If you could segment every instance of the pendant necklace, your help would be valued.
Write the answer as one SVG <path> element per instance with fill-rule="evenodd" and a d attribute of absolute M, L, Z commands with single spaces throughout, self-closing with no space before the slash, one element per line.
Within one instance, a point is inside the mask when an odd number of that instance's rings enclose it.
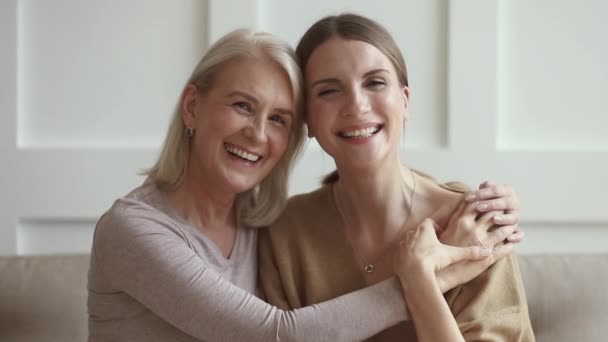
<path fill-rule="evenodd" d="M 416 188 L 416 180 L 414 175 L 412 171 L 408 168 L 410 172 L 412 178 L 413 184 L 411 194 L 410 196 L 411 200 L 409 205 L 407 209 L 407 216 L 405 221 L 401 229 L 397 234 L 396 238 L 386 246 L 378 256 L 374 260 L 370 261 L 365 258 L 353 248 L 353 250 L 360 261 L 363 261 L 363 271 L 366 273 L 371 273 L 375 270 L 375 265 L 384 255 L 401 237 L 406 227 L 412 212 L 413 205 Z M 346 225 L 345 215 L 342 212 L 338 204 L 335 187 L 334 188 L 334 200 L 336 203 L 336 208 L 341 218 L 342 218 L 342 222 Z M 353 244 L 347 234 L 347 238 L 352 246 Z"/>

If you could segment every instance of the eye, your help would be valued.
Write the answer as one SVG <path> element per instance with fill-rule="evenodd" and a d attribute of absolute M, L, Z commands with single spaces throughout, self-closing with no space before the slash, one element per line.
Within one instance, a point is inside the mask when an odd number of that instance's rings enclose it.
<path fill-rule="evenodd" d="M 386 85 L 386 83 L 384 80 L 380 79 L 371 79 L 366 83 L 366 87 L 373 88 L 380 88 Z"/>
<path fill-rule="evenodd" d="M 239 101 L 231 104 L 232 107 L 236 109 L 240 112 L 248 113 L 249 114 L 253 113 L 253 109 L 251 105 L 248 103 L 243 101 Z"/>
<path fill-rule="evenodd" d="M 327 89 L 323 89 L 318 92 L 317 96 L 321 97 L 325 96 L 338 92 L 338 90 L 333 88 L 329 88 Z"/>
<path fill-rule="evenodd" d="M 281 115 L 277 114 L 272 114 L 269 119 L 272 121 L 274 121 L 281 124 L 282 125 L 286 125 L 286 122 Z"/>

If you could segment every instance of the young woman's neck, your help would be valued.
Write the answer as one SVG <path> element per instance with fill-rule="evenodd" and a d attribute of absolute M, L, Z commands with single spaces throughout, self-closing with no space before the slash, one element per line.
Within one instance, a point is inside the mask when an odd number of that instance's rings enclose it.
<path fill-rule="evenodd" d="M 392 158 L 376 168 L 362 169 L 345 168 L 338 165 L 339 179 L 335 185 L 335 194 L 341 214 L 349 227 L 356 235 L 377 235 L 378 239 L 391 236 L 403 228 L 403 224 L 407 222 L 409 214 L 408 209 L 412 203 L 412 192 L 415 182 L 413 173 L 407 168 L 401 165 L 399 158 Z"/>
<path fill-rule="evenodd" d="M 236 224 L 234 206 L 237 194 L 228 192 L 216 184 L 203 180 L 211 178 L 202 175 L 187 171 L 183 180 L 177 188 L 169 194 L 170 201 L 179 215 L 189 223 L 198 228 L 204 230 L 210 230 L 227 228 L 234 228 Z"/>

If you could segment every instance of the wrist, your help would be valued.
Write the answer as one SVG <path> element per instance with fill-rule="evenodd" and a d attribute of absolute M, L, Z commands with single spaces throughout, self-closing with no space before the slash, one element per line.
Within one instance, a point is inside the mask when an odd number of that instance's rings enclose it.
<path fill-rule="evenodd" d="M 411 267 L 406 270 L 406 272 L 402 272 L 397 275 L 403 287 L 406 292 L 416 291 L 417 288 L 426 287 L 430 285 L 437 285 L 437 280 L 435 274 L 433 270 L 423 265 L 418 265 L 415 267 Z"/>

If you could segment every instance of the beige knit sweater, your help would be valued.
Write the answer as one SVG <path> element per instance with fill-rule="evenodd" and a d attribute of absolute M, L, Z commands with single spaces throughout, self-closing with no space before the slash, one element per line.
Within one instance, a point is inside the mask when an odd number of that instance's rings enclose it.
<path fill-rule="evenodd" d="M 261 286 L 269 302 L 287 310 L 319 303 L 365 287 L 366 283 L 361 269 L 357 267 L 354 254 L 344 234 L 344 227 L 335 206 L 330 184 L 311 193 L 293 197 L 281 217 L 270 229 L 260 232 L 259 263 Z M 446 293 L 445 297 L 466 340 L 471 341 L 534 341 L 523 285 L 515 256 L 510 256 L 499 261 L 475 279 Z M 412 320 L 388 329 L 369 341 L 417 341 Z M 367 311 L 368 307 L 359 307 L 354 310 Z"/>

